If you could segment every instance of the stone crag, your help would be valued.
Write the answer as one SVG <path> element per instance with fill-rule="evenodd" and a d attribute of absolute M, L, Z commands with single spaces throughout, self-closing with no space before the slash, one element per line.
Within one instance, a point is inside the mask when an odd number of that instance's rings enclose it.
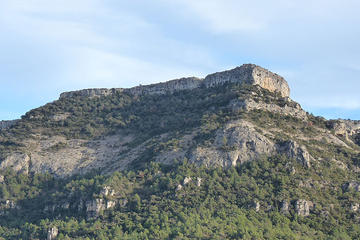
<path fill-rule="evenodd" d="M 8 121 L 0 121 L 0 130 L 2 129 L 6 129 L 14 125 L 19 121 L 17 120 L 12 120 Z"/>
<path fill-rule="evenodd" d="M 246 64 L 231 70 L 216 73 L 208 75 L 204 80 L 204 84 L 206 87 L 210 87 L 228 82 L 249 84 L 252 85 L 257 85 L 272 92 L 276 92 L 280 93 L 282 97 L 289 97 L 290 93 L 290 89 L 287 83 L 284 78 L 263 68 L 253 64 Z"/>
<path fill-rule="evenodd" d="M 211 87 L 229 82 L 234 83 L 257 85 L 272 92 L 277 92 L 283 97 L 289 97 L 290 93 L 290 90 L 288 85 L 284 78 L 263 68 L 253 64 L 245 64 L 230 70 L 207 75 L 204 79 L 192 77 L 177 79 L 161 83 L 141 86 L 142 85 L 131 88 L 116 88 L 108 89 L 104 88 L 94 89 L 87 89 L 62 93 L 60 99 L 76 97 L 88 97 L 105 96 L 120 92 L 136 95 L 151 94 L 158 94 L 173 93 L 174 91 L 189 90 L 201 87 Z"/>

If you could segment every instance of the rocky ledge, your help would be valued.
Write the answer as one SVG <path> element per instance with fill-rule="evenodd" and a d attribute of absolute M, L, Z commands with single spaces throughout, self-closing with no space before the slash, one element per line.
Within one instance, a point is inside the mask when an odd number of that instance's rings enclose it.
<path fill-rule="evenodd" d="M 245 64 L 230 70 L 211 74 L 202 79 L 200 78 L 193 77 L 177 79 L 161 83 L 134 87 L 132 88 L 116 88 L 108 89 L 104 88 L 98 89 L 87 89 L 62 93 L 60 99 L 76 97 L 76 96 L 85 97 L 90 97 L 105 96 L 113 94 L 117 92 L 123 92 L 135 95 L 152 94 L 160 94 L 171 93 L 175 91 L 186 90 L 202 87 L 212 87 L 230 82 L 244 84 L 257 85 L 272 92 L 277 92 L 283 97 L 289 97 L 290 91 L 288 84 L 284 78 L 261 67 L 253 64 Z"/>
<path fill-rule="evenodd" d="M 19 121 L 17 120 L 12 120 L 8 121 L 0 121 L 0 130 L 2 129 L 6 129 L 14 125 Z"/>

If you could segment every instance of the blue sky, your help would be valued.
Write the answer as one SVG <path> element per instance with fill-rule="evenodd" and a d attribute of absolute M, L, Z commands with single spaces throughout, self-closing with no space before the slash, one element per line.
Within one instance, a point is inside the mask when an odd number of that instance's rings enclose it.
<path fill-rule="evenodd" d="M 360 16 L 358 12 L 360 1 L 350 0 L 271 0 L 250 1 L 234 0 L 144 0 L 130 1 L 108 0 L 0 0 L 0 119 L 16 119 L 29 110 L 57 99 L 60 93 L 64 91 L 96 87 L 127 87 L 163 81 L 186 76 L 198 76 L 203 78 L 206 74 L 231 68 L 246 63 L 254 63 L 260 65 L 285 77 L 291 88 L 291 97 L 302 105 L 304 109 L 316 115 L 321 115 L 330 118 L 345 118 L 360 119 L 360 83 L 359 79 L 360 67 Z"/>

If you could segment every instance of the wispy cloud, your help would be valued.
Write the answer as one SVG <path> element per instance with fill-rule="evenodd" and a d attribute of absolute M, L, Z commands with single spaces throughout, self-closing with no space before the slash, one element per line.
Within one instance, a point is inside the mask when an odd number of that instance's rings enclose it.
<path fill-rule="evenodd" d="M 4 5 L 0 14 L 2 15 L 0 24 L 10 32 L 22 37 L 28 41 L 32 41 L 45 46 L 57 55 L 59 67 L 61 71 L 54 81 L 63 88 L 67 86 L 66 88 L 116 85 L 131 86 L 143 82 L 148 83 L 154 81 L 164 80 L 169 77 L 179 77 L 183 74 L 199 74 L 198 70 L 192 68 L 191 65 L 212 64 L 211 56 L 199 46 L 195 44 L 188 44 L 165 36 L 156 26 L 133 13 L 114 11 L 100 1 L 93 0 L 85 1 L 50 1 L 27 1 L 15 0 Z"/>

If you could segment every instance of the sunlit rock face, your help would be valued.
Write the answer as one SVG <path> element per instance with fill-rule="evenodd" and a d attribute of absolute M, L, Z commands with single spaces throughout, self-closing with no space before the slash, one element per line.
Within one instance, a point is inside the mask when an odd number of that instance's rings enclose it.
<path fill-rule="evenodd" d="M 280 93 L 282 97 L 289 97 L 290 93 L 290 89 L 287 82 L 284 78 L 261 67 L 253 64 L 245 64 L 241 66 L 230 70 L 229 70 L 208 75 L 204 81 L 205 86 L 208 87 L 226 83 L 227 82 L 241 83 L 253 85 L 257 85 L 272 92 L 276 92 Z"/>
<path fill-rule="evenodd" d="M 177 79 L 150 85 L 142 85 L 131 88 L 116 88 L 108 89 L 104 88 L 94 89 L 87 89 L 62 93 L 60 99 L 76 97 L 80 96 L 83 97 L 92 97 L 105 96 L 120 92 L 130 93 L 134 95 L 155 94 L 159 94 L 172 93 L 176 91 L 189 90 L 201 87 L 207 87 L 207 88 L 223 84 L 230 82 L 235 83 L 241 83 L 253 85 L 257 85 L 272 92 L 277 92 L 283 97 L 289 97 L 290 91 L 288 84 L 284 78 L 261 67 L 253 64 L 245 64 L 230 70 L 209 74 L 205 79 L 193 77 L 183 78 Z"/>

